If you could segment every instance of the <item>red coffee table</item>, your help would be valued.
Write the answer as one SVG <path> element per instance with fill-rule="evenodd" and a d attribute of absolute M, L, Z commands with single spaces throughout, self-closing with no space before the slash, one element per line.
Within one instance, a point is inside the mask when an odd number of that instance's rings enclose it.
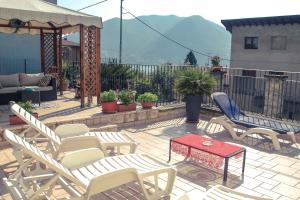
<path fill-rule="evenodd" d="M 225 159 L 224 171 L 223 182 L 225 183 L 227 180 L 229 159 L 234 156 L 238 156 L 243 152 L 242 176 L 243 179 L 244 175 L 246 155 L 246 149 L 235 145 L 225 143 L 221 141 L 203 137 L 199 135 L 193 134 L 187 134 L 180 137 L 170 139 L 169 154 L 169 158 L 168 162 L 172 161 L 171 160 L 171 153 L 172 151 L 182 155 L 187 158 L 191 158 L 199 161 L 206 164 L 210 167 L 219 168 L 223 165 L 223 160 Z"/>

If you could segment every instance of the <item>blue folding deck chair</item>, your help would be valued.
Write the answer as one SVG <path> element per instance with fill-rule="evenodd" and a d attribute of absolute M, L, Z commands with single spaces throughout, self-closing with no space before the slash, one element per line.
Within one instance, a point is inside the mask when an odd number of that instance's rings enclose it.
<path fill-rule="evenodd" d="M 246 136 L 250 134 L 258 134 L 265 135 L 270 137 L 276 150 L 280 150 L 280 145 L 277 136 L 279 134 L 287 134 L 291 136 L 292 141 L 296 143 L 295 134 L 300 132 L 300 126 L 296 126 L 283 122 L 265 118 L 261 118 L 253 116 L 248 116 L 240 110 L 233 100 L 231 100 L 227 94 L 221 92 L 217 92 L 210 95 L 215 103 L 224 114 L 224 116 L 220 117 L 216 117 L 211 119 L 205 128 L 206 132 L 209 126 L 209 125 L 213 123 L 222 125 L 231 135 L 234 139 L 241 140 Z M 242 134 L 238 135 L 234 129 L 236 125 L 240 125 L 249 129 Z"/>

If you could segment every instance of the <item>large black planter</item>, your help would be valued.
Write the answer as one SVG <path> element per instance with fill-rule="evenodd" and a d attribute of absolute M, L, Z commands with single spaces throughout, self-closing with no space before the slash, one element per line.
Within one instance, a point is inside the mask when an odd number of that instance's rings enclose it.
<path fill-rule="evenodd" d="M 191 123 L 198 123 L 199 121 L 199 116 L 201 107 L 202 99 L 203 99 L 202 96 L 186 96 L 185 100 L 186 102 L 186 115 L 187 117 L 186 122 Z"/>

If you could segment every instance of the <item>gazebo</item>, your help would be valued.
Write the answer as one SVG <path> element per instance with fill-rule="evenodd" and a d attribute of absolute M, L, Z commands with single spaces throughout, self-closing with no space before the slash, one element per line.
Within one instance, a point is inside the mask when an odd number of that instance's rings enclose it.
<path fill-rule="evenodd" d="M 91 105 L 93 96 L 97 96 L 97 103 L 100 104 L 100 30 L 102 27 L 102 22 L 101 18 L 72 10 L 39 0 L 0 0 L 0 32 L 9 33 L 40 35 L 41 63 L 41 70 L 46 74 L 50 74 L 58 79 L 60 84 L 62 84 L 62 38 L 63 34 L 67 34 L 79 32 L 80 36 L 80 79 L 81 101 L 81 107 L 85 107 L 85 101 L 87 98 L 87 103 Z M 60 94 L 62 94 L 62 87 L 60 87 Z"/>

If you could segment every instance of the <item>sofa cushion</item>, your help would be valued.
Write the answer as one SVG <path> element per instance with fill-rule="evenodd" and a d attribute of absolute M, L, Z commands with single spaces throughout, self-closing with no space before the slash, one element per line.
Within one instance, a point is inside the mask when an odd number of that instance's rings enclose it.
<path fill-rule="evenodd" d="M 1 89 L 0 90 L 0 94 L 17 93 L 16 92 L 24 89 L 22 88 L 24 87 L 5 87 Z"/>
<path fill-rule="evenodd" d="M 43 73 L 31 74 L 20 73 L 20 82 L 21 86 L 37 86 L 42 78 L 44 77 L 44 74 Z"/>
<path fill-rule="evenodd" d="M 16 87 L 20 86 L 19 78 L 19 74 L 13 74 L 9 75 L 0 75 L 0 82 L 3 87 Z"/>
<path fill-rule="evenodd" d="M 52 78 L 50 75 L 46 75 L 39 81 L 38 86 L 43 87 L 45 87 L 49 85 Z"/>
<path fill-rule="evenodd" d="M 4 88 L 3 87 L 0 81 L 0 89 Z"/>

